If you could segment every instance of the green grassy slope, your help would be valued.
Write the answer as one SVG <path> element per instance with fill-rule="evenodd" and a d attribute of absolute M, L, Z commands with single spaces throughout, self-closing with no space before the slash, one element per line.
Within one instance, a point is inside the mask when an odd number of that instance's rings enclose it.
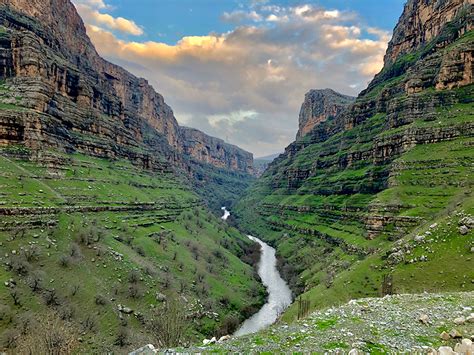
<path fill-rule="evenodd" d="M 29 152 L 17 147 L 0 151 L 0 250 L 2 267 L 0 271 L 0 301 L 0 332 L 2 336 L 2 347 L 25 346 L 24 323 L 42 322 L 52 313 L 73 336 L 76 352 L 121 352 L 150 343 L 159 344 L 161 339 L 152 326 L 154 319 L 166 312 L 161 294 L 178 303 L 188 326 L 184 339 L 199 340 L 203 337 L 230 332 L 237 322 L 255 310 L 262 301 L 263 290 L 255 278 L 253 268 L 240 260 L 254 248 L 241 233 L 228 226 L 205 209 L 197 196 L 171 173 L 154 173 L 134 167 L 127 161 L 110 161 L 77 154 L 71 155 L 43 152 L 40 161 L 28 160 Z M 128 315 L 118 310 L 119 304 L 132 309 L 133 313 Z"/>
<path fill-rule="evenodd" d="M 344 302 L 352 298 L 381 295 L 387 291 L 382 281 L 393 279 L 391 292 L 409 292 L 451 290 L 474 290 L 474 264 L 471 250 L 474 240 L 472 227 L 467 235 L 459 234 L 461 216 L 474 216 L 472 189 L 474 181 L 474 119 L 473 84 L 454 89 L 437 90 L 428 85 L 418 92 L 406 93 L 405 86 L 424 69 L 429 68 L 427 83 L 444 56 L 453 51 L 463 49 L 473 41 L 472 30 L 447 47 L 434 52 L 432 47 L 409 58 L 402 57 L 390 68 L 386 68 L 350 110 L 340 118 L 324 123 L 288 148 L 286 154 L 273 163 L 261 179 L 250 189 L 234 211 L 243 229 L 262 238 L 276 246 L 282 259 L 281 270 L 294 289 L 310 302 L 313 308 Z M 431 232 L 432 243 L 413 246 L 413 237 L 426 231 Z M 297 304 L 284 315 L 288 321 L 297 315 Z M 392 255 L 402 248 L 403 258 L 394 264 Z M 428 230 L 433 223 L 439 224 L 435 231 Z M 419 262 L 422 253 L 428 261 Z"/>

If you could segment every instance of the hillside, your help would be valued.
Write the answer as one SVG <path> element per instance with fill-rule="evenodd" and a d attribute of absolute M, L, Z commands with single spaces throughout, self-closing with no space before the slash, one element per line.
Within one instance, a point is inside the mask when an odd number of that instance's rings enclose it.
<path fill-rule="evenodd" d="M 1 94 L 0 145 L 20 144 L 32 149 L 52 149 L 67 153 L 76 152 L 108 159 L 124 158 L 130 160 L 134 165 L 155 170 L 171 167 L 186 173 L 192 183 L 203 179 L 208 185 L 233 184 L 236 173 L 245 188 L 252 181 L 253 167 L 253 154 L 198 131 L 179 126 L 170 107 L 166 103 L 162 95 L 155 92 L 145 79 L 137 78 L 122 68 L 106 61 L 99 56 L 87 35 L 85 27 L 74 6 L 69 0 L 32 1 L 20 0 L 0 0 L 0 43 L 1 53 L 0 64 Z M 228 194 L 220 196 L 217 188 L 215 199 L 228 199 Z M 204 199 L 210 196 L 199 190 L 199 183 L 196 190 Z M 214 174 L 218 174 L 220 182 L 215 180 Z"/>
<path fill-rule="evenodd" d="M 474 158 L 473 55 L 474 46 L 473 25 L 473 5 L 470 1 L 455 0 L 440 2 L 409 0 L 395 30 L 386 55 L 384 68 L 349 107 L 335 116 L 319 122 L 306 134 L 287 147 L 285 153 L 273 162 L 265 173 L 240 201 L 234 211 L 241 227 L 275 246 L 282 260 L 281 270 L 293 288 L 313 309 L 340 303 L 355 298 L 384 295 L 390 293 L 474 290 L 473 231 L 474 200 L 472 195 Z M 284 316 L 285 320 L 295 319 L 299 311 L 296 303 Z"/>
<path fill-rule="evenodd" d="M 212 345 L 185 350 L 203 353 L 232 353 L 241 352 L 243 348 L 254 353 L 272 353 L 276 352 L 293 353 L 323 353 L 364 354 L 409 353 L 453 354 L 453 349 L 459 354 L 469 354 L 474 348 L 470 339 L 474 322 L 474 314 L 470 313 L 473 307 L 474 292 L 468 293 L 454 293 L 439 295 L 424 294 L 420 295 L 399 295 L 380 298 L 366 298 L 352 301 L 339 307 L 334 307 L 315 312 L 304 319 L 288 324 L 279 324 L 257 334 L 238 338 Z"/>
<path fill-rule="evenodd" d="M 166 346 L 179 345 L 214 334 L 228 334 L 263 303 L 264 291 L 251 265 L 259 252 L 245 236 L 210 212 L 233 200 L 253 179 L 253 155 L 201 132 L 178 126 L 171 109 L 147 82 L 102 59 L 91 43 L 81 20 L 70 0 L 0 0 L 0 283 L 0 351 L 11 353 L 122 353 L 149 342 Z"/>

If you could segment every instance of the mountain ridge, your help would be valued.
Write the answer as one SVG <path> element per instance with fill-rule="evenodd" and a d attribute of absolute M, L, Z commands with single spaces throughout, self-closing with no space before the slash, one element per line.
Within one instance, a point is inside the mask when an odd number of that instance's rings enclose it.
<path fill-rule="evenodd" d="M 295 291 L 315 309 L 364 296 L 383 295 L 387 292 L 412 292 L 471 289 L 472 285 L 456 281 L 456 273 L 470 280 L 473 275 L 465 269 L 472 239 L 472 229 L 467 228 L 467 241 L 452 221 L 457 215 L 470 216 L 474 213 L 472 203 L 472 139 L 474 135 L 472 61 L 473 55 L 473 5 L 467 1 L 428 2 L 423 0 L 410 0 L 397 26 L 395 37 L 388 49 L 384 68 L 358 97 L 356 101 L 336 116 L 318 124 L 307 134 L 289 145 L 281 156 L 271 163 L 264 174 L 249 190 L 233 210 L 241 228 L 275 246 L 281 259 L 280 269 Z M 413 238 L 424 233 L 435 235 L 429 227 L 443 225 L 447 238 L 433 239 L 426 248 L 434 254 L 422 254 L 421 247 L 413 249 L 410 245 Z M 456 250 L 464 256 L 450 266 L 449 274 L 442 267 L 448 264 Z M 297 303 L 283 316 L 287 320 L 293 320 L 299 313 Z M 415 39 L 401 46 L 397 41 L 397 35 Z M 418 32 L 419 28 L 429 31 L 430 35 Z M 409 273 L 417 267 L 417 277 Z M 415 28 L 410 24 L 421 20 Z"/>
<path fill-rule="evenodd" d="M 13 58 L 7 51 L 1 70 L 7 77 L 13 74 L 22 78 L 45 77 L 49 87 L 41 83 L 34 83 L 42 87 L 43 93 L 52 92 L 49 97 L 39 98 L 29 98 L 33 102 L 24 102 L 31 108 L 48 114 L 64 116 L 70 112 L 55 112 L 47 100 L 54 103 L 56 91 L 60 93 L 62 99 L 71 100 L 79 110 L 108 115 L 128 133 L 128 137 L 118 130 L 108 138 L 115 138 L 115 145 L 125 145 L 148 144 L 145 140 L 146 130 L 155 130 L 164 137 L 172 149 L 160 148 L 161 153 L 172 162 L 176 162 L 178 156 L 170 150 L 176 150 L 178 154 L 188 154 L 198 161 L 203 155 L 191 149 L 184 153 L 183 147 L 187 142 L 181 140 L 187 135 L 180 132 L 180 127 L 174 116 L 172 109 L 165 103 L 163 96 L 157 93 L 145 79 L 137 78 L 124 69 L 101 58 L 87 35 L 85 27 L 74 6 L 67 0 L 34 1 L 14 0 L 1 0 L 0 4 L 4 9 L 1 20 L 8 26 L 36 30 L 42 44 L 35 43 L 33 39 L 17 33 L 18 39 L 9 43 L 3 43 L 7 50 L 10 44 L 29 40 L 32 48 L 44 45 L 48 46 L 56 53 L 62 53 L 62 57 L 71 64 L 64 66 L 50 57 L 45 59 L 39 50 L 29 52 L 28 62 L 22 62 L 21 56 Z M 253 157 L 246 151 L 231 146 L 224 142 L 219 146 L 238 154 L 235 158 L 242 162 L 239 163 L 216 159 L 218 166 L 251 174 Z M 32 23 L 26 18 L 19 21 L 13 16 L 7 16 L 15 10 L 30 16 Z M 211 137 L 201 133 L 202 146 L 212 141 Z M 92 130 L 91 134 L 100 136 L 100 130 L 109 130 L 110 126 Z M 99 81 L 83 75 L 88 72 L 94 72 Z M 28 95 L 27 87 L 18 87 L 23 94 Z M 34 19 L 41 21 L 42 25 L 35 24 Z M 152 140 L 151 145 L 163 144 Z M 119 152 L 103 152 L 114 155 Z M 55 104 L 60 110 L 62 105 Z M 22 48 L 14 48 L 15 52 Z M 61 103 L 67 107 L 67 102 Z"/>

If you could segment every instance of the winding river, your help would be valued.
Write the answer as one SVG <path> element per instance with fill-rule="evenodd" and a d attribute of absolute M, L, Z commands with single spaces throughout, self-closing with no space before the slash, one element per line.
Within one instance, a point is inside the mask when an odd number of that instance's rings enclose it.
<path fill-rule="evenodd" d="M 279 273 L 276 266 L 277 262 L 275 249 L 259 239 L 252 236 L 247 237 L 261 246 L 261 257 L 258 266 L 258 272 L 263 284 L 267 288 L 268 298 L 267 303 L 264 304 L 260 310 L 251 317 L 244 321 L 240 328 L 234 333 L 234 337 L 254 333 L 274 323 L 278 317 L 292 302 L 292 296 L 291 291 L 286 283 L 282 278 Z M 223 206 L 224 214 L 221 219 L 227 220 L 231 213 Z"/>

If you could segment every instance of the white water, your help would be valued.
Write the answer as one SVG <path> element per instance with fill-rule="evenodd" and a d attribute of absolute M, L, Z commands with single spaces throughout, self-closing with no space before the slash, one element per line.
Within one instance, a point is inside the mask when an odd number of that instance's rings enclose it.
<path fill-rule="evenodd" d="M 221 218 L 225 221 L 227 220 L 230 215 L 230 212 L 225 208 L 227 207 L 224 207 L 220 208 L 224 211 L 224 215 Z"/>
<path fill-rule="evenodd" d="M 285 281 L 282 279 L 276 266 L 277 262 L 275 249 L 271 247 L 259 239 L 252 236 L 248 236 L 251 240 L 261 245 L 261 257 L 258 266 L 258 273 L 264 286 L 266 287 L 268 295 L 268 300 L 256 314 L 246 320 L 233 335 L 238 336 L 254 333 L 274 323 L 278 317 L 292 302 L 292 296 L 291 291 Z M 227 220 L 231 213 L 223 206 L 224 215 L 222 219 Z"/>

